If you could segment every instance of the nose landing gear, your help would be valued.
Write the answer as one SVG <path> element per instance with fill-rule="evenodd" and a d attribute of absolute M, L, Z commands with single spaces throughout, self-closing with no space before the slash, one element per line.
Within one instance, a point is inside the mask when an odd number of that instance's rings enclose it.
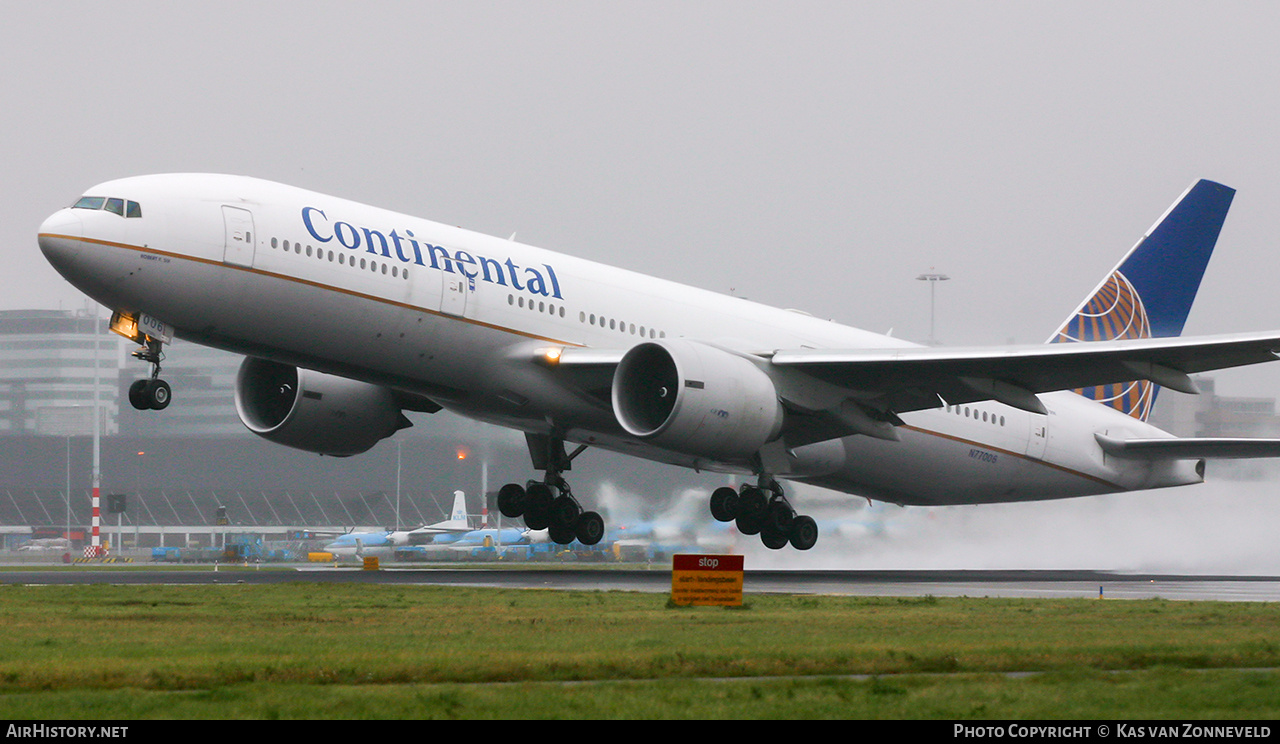
<path fill-rule="evenodd" d="M 130 386 L 128 393 L 129 402 L 136 410 L 162 410 L 170 404 L 172 394 L 169 384 L 158 377 L 161 369 L 160 363 L 163 358 L 162 343 L 158 340 L 146 337 L 144 347 L 131 353 L 134 357 L 150 364 L 152 368 L 150 378 L 137 380 Z"/>

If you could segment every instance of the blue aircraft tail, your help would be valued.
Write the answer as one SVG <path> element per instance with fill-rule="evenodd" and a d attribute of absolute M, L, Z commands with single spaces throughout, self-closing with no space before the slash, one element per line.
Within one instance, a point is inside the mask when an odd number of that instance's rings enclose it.
<path fill-rule="evenodd" d="M 1235 192 L 1232 188 L 1203 179 L 1189 188 L 1143 237 L 1066 321 L 1049 341 L 1055 343 L 1180 336 Z M 1144 380 L 1079 389 L 1075 392 L 1145 421 L 1150 413 L 1159 387 Z"/>

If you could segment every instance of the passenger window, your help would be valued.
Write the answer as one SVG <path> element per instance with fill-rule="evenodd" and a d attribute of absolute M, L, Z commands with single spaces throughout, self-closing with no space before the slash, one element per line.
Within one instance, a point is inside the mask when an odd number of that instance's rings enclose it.
<path fill-rule="evenodd" d="M 141 218 L 142 216 L 140 204 L 134 201 L 127 201 L 126 206 L 126 218 Z"/>
<path fill-rule="evenodd" d="M 105 211 L 111 212 L 121 216 L 124 216 L 124 200 L 119 198 L 107 198 L 105 205 Z"/>
<path fill-rule="evenodd" d="M 75 203 L 71 208 L 94 210 L 98 210 L 102 209 L 106 200 L 104 197 L 100 197 L 84 196 Z"/>

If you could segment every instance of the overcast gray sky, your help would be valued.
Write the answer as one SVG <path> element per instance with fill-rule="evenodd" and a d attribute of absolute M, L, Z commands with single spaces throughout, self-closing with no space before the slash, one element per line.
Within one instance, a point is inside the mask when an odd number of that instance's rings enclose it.
<path fill-rule="evenodd" d="M 172 171 L 230 172 L 278 180 L 590 258 L 922 341 L 929 335 L 928 287 L 914 278 L 930 268 L 953 277 L 938 289 L 938 338 L 952 345 L 1042 341 L 1185 187 L 1204 176 L 1240 190 L 1186 330 L 1189 334 L 1280 328 L 1275 219 L 1280 207 L 1280 4 L 1216 2 L 426 2 L 6 3 L 0 88 L 3 165 L 0 235 L 6 259 L 1 307 L 77 307 L 83 299 L 45 263 L 34 242 L 39 221 L 98 182 L 127 175 Z M 1219 378 L 1226 394 L 1280 381 L 1278 371 Z"/>

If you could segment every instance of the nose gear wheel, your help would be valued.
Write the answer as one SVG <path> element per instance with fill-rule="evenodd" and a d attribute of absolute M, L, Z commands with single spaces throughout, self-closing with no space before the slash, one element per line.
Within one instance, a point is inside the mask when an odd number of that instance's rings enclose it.
<path fill-rule="evenodd" d="M 163 357 L 162 344 L 159 340 L 146 337 L 145 346 L 132 352 L 132 356 L 151 365 L 151 378 L 137 380 L 129 387 L 128 396 L 130 404 L 137 410 L 162 410 L 168 407 L 172 397 L 172 392 L 169 384 L 159 377 Z"/>

